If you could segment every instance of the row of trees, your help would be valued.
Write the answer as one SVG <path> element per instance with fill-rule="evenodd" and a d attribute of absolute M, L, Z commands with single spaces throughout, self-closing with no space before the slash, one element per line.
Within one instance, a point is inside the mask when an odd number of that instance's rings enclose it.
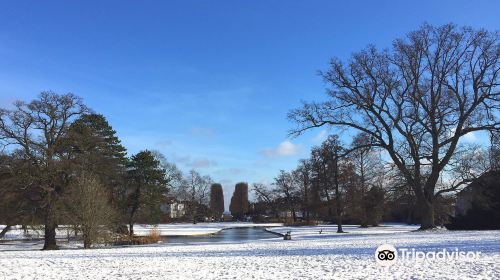
<path fill-rule="evenodd" d="M 329 69 L 321 74 L 330 87 L 327 93 L 328 100 L 321 102 L 304 103 L 303 107 L 289 112 L 289 119 L 298 126 L 290 131 L 294 137 L 314 128 L 327 126 L 334 130 L 361 132 L 368 141 L 353 145 L 356 150 L 368 147 L 381 149 L 404 181 L 404 186 L 411 188 L 421 213 L 421 229 L 435 228 L 435 212 L 444 194 L 456 191 L 477 177 L 476 162 L 481 155 L 461 140 L 472 133 L 484 132 L 497 133 L 500 129 L 498 114 L 500 107 L 500 33 L 466 27 L 459 28 L 451 23 L 440 27 L 425 25 L 401 39 L 396 39 L 391 49 L 379 50 L 372 46 L 354 54 L 345 62 L 335 58 L 331 60 Z"/>
<path fill-rule="evenodd" d="M 257 202 L 266 205 L 265 209 L 273 209 L 273 213 L 277 215 L 285 210 L 293 221 L 297 223 L 299 213 L 303 220 L 308 222 L 315 220 L 336 221 L 338 225 L 338 232 L 342 232 L 342 222 L 347 211 L 350 222 L 358 222 L 364 227 L 371 225 L 377 225 L 381 219 L 384 196 L 383 185 L 385 172 L 382 167 L 380 159 L 381 155 L 379 150 L 368 147 L 361 149 L 350 150 L 344 147 L 337 135 L 330 135 L 320 146 L 314 147 L 311 151 L 310 158 L 301 160 L 296 169 L 289 172 L 282 170 L 275 179 L 272 188 L 261 184 L 254 184 L 253 189 L 256 195 Z M 364 134 L 360 134 L 354 139 L 353 146 L 368 140 Z"/>
<path fill-rule="evenodd" d="M 211 178 L 200 174 L 193 170 L 183 175 L 176 166 L 159 153 L 145 150 L 127 158 L 125 149 L 104 116 L 95 113 L 85 106 L 82 99 L 72 94 L 61 95 L 50 92 L 42 92 L 39 98 L 28 103 L 19 101 L 10 109 L 0 108 L 0 143 L 2 148 L 0 166 L 0 222 L 7 224 L 6 230 L 13 225 L 34 225 L 43 224 L 45 241 L 43 249 L 56 249 L 56 229 L 60 223 L 72 225 L 76 232 L 81 232 L 84 242 L 84 248 L 88 248 L 96 241 L 115 231 L 128 231 L 130 235 L 134 235 L 134 222 L 158 223 L 163 220 L 162 204 L 170 193 L 187 204 L 187 212 L 194 221 L 201 210 L 207 208 Z"/>
<path fill-rule="evenodd" d="M 320 145 L 312 148 L 309 158 L 300 160 L 296 168 L 290 171 L 281 170 L 270 186 L 262 184 L 252 184 L 256 199 L 250 212 L 254 217 L 271 216 L 273 220 L 285 221 L 292 224 L 313 224 L 319 221 L 337 223 L 339 233 L 343 232 L 342 223 L 347 220 L 350 224 L 358 224 L 362 227 L 377 226 L 381 221 L 404 222 L 412 224 L 421 223 L 425 213 L 419 205 L 417 197 L 397 167 L 384 155 L 383 150 L 369 145 L 370 141 L 366 134 L 360 133 L 354 137 L 350 145 L 343 144 L 337 135 L 331 135 Z M 468 151 L 460 154 L 460 159 L 449 174 L 456 178 L 477 178 L 489 170 L 498 170 L 491 164 L 498 161 L 498 154 L 485 148 L 471 147 Z M 456 197 L 451 194 L 436 195 L 435 224 L 442 225 L 448 222 L 454 211 L 453 206 Z"/>

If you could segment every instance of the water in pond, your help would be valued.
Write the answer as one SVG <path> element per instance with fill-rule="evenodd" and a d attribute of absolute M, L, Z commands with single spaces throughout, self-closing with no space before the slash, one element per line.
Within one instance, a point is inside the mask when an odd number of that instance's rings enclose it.
<path fill-rule="evenodd" d="M 223 230 L 217 233 L 212 235 L 194 236 L 168 236 L 162 237 L 163 243 L 176 243 L 189 244 L 211 242 L 221 242 L 228 243 L 246 241 L 258 240 L 265 239 L 276 238 L 279 237 L 271 233 L 265 231 L 264 228 L 252 227 L 247 228 L 239 228 L 229 229 Z"/>

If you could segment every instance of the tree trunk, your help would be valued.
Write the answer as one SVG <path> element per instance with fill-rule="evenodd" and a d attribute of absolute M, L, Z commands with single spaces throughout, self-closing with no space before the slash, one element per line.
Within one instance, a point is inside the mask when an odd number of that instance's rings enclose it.
<path fill-rule="evenodd" d="M 360 162 L 361 160 L 360 169 L 361 177 L 360 175 L 361 187 L 361 192 L 360 196 L 361 198 L 360 202 L 361 206 L 361 212 L 360 227 L 363 228 L 367 228 L 368 226 L 368 222 L 366 206 L 367 201 L 365 192 L 366 192 L 365 172 L 364 167 L 364 153 L 361 154 Z"/>
<path fill-rule="evenodd" d="M 364 186 L 362 187 L 361 198 L 361 208 L 360 227 L 363 228 L 368 228 L 368 224 L 367 205 L 367 198 L 365 197 L 366 195 L 364 190 Z"/>
<path fill-rule="evenodd" d="M 341 213 L 337 215 L 337 233 L 344 233 L 342 226 L 342 215 Z"/>
<path fill-rule="evenodd" d="M 92 241 L 91 240 L 91 239 L 89 235 L 84 233 L 83 235 L 84 249 L 90 249 Z"/>
<path fill-rule="evenodd" d="M 56 232 L 57 224 L 55 219 L 54 206 L 55 201 L 50 201 L 48 204 L 46 211 L 45 217 L 44 242 L 43 250 L 57 250 L 58 248 L 57 244 L 56 243 Z"/>
<path fill-rule="evenodd" d="M 44 233 L 45 231 L 44 243 L 43 250 L 57 250 L 58 248 L 57 244 L 56 243 L 56 230 L 57 226 L 55 222 L 46 222 L 45 224 L 45 228 Z"/>
<path fill-rule="evenodd" d="M 329 222 L 332 222 L 333 220 L 333 215 L 332 202 L 329 195 L 327 190 L 325 188 L 325 196 L 327 201 L 328 211 L 328 216 Z"/>
<path fill-rule="evenodd" d="M 129 222 L 129 235 L 132 236 L 134 235 L 133 222 Z"/>
<path fill-rule="evenodd" d="M 337 229 L 337 233 L 344 233 L 344 232 L 342 228 L 342 217 L 343 213 L 342 212 L 342 208 L 339 201 L 337 201 L 336 209 Z"/>
<path fill-rule="evenodd" d="M 11 229 L 11 225 L 6 225 L 6 226 L 0 233 L 0 238 L 3 238 L 7 232 Z"/>
<path fill-rule="evenodd" d="M 420 230 L 423 230 L 435 228 L 434 215 L 434 207 L 433 202 L 431 202 L 427 200 L 426 200 L 420 204 L 421 206 L 421 225 Z"/>

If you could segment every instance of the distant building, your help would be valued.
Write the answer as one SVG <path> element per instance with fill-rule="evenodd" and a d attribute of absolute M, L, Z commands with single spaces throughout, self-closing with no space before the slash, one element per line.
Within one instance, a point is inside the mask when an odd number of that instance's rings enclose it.
<path fill-rule="evenodd" d="M 230 213 L 231 212 L 224 212 L 223 215 L 223 221 L 226 222 L 230 222 L 234 220 L 233 214 L 232 216 Z"/>
<path fill-rule="evenodd" d="M 451 224 L 447 225 L 448 229 L 465 230 L 495 230 L 500 229 L 500 200 L 500 171 L 494 170 L 485 173 L 476 179 L 460 192 L 458 193 L 455 208 L 455 217 L 452 218 Z"/>
<path fill-rule="evenodd" d="M 279 217 L 282 218 L 286 219 L 289 218 L 293 218 L 292 211 L 288 210 L 284 210 L 286 211 L 280 211 L 278 214 Z M 295 215 L 297 219 L 302 219 L 303 217 L 302 212 L 296 210 Z"/>
<path fill-rule="evenodd" d="M 186 208 L 185 203 L 180 202 L 175 199 L 176 198 L 170 197 L 165 197 L 165 200 L 160 207 L 160 208 L 163 213 L 168 215 L 171 219 L 175 219 L 184 217 L 186 214 Z"/>

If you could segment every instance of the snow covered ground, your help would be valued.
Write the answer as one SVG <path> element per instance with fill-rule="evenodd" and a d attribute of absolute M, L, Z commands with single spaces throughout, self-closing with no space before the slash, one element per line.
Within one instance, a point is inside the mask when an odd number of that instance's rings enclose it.
<path fill-rule="evenodd" d="M 289 230 L 294 240 L 295 239 L 300 238 L 308 238 L 323 237 L 321 238 L 338 236 L 337 231 L 337 225 L 320 225 L 318 226 L 288 227 L 276 227 L 268 228 L 268 231 L 270 231 L 281 234 L 286 234 Z M 348 235 L 357 234 L 373 234 L 405 232 L 413 231 L 417 230 L 420 226 L 412 225 L 391 224 L 387 224 L 378 227 L 360 228 L 359 225 L 343 225 L 344 234 L 350 234 Z"/>
<path fill-rule="evenodd" d="M 452 231 L 440 230 L 425 232 L 412 232 L 415 227 L 391 225 L 385 227 L 362 229 L 348 226 L 344 229 L 351 233 L 343 234 L 334 234 L 335 228 L 327 226 L 296 228 L 283 227 L 271 229 L 281 233 L 291 230 L 293 240 L 285 241 L 278 237 L 271 239 L 257 241 L 233 243 L 218 243 L 194 245 L 177 245 L 159 244 L 144 246 L 91 250 L 27 251 L 0 251 L 0 279 L 439 279 L 500 279 L 500 231 Z M 385 243 L 393 244 L 396 248 L 413 248 L 424 251 L 450 250 L 481 251 L 481 257 L 476 260 L 447 260 L 399 261 L 389 268 L 379 266 L 375 261 L 374 255 L 376 247 Z M 319 228 L 323 228 L 323 232 L 319 235 Z"/>

